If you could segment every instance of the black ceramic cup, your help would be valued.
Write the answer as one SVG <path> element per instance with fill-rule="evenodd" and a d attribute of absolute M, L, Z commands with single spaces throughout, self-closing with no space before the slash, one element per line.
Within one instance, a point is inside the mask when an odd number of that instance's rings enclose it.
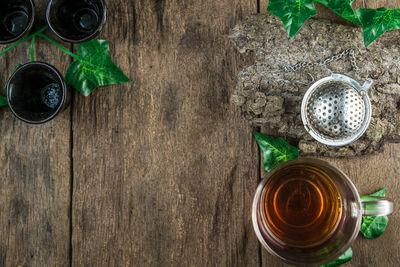
<path fill-rule="evenodd" d="M 6 44 L 14 42 L 21 38 L 28 33 L 32 26 L 34 21 L 35 13 L 35 8 L 33 0 L 0 0 L 0 44 Z"/>
<path fill-rule="evenodd" d="M 47 63 L 37 62 L 31 62 L 23 65 L 14 72 L 7 83 L 7 98 L 10 109 L 15 116 L 25 122 L 33 124 L 38 124 L 46 122 L 52 119 L 58 114 L 65 104 L 67 96 L 67 87 L 63 78 L 57 69 Z"/>
<path fill-rule="evenodd" d="M 91 40 L 101 31 L 106 21 L 106 6 L 104 0 L 50 0 L 50 1 L 47 7 L 46 16 L 47 21 L 50 28 L 58 37 L 67 42 L 75 43 L 79 43 Z"/>

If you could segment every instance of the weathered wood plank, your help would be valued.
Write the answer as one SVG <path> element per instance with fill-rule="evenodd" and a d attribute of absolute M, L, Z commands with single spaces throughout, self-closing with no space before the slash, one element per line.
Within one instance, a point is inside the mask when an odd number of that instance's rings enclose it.
<path fill-rule="evenodd" d="M 382 7 L 389 8 L 400 8 L 400 2 L 397 0 L 363 0 L 365 8 L 378 8 Z"/>
<path fill-rule="evenodd" d="M 259 0 L 260 12 L 261 13 L 266 12 L 268 4 L 268 0 Z"/>
<path fill-rule="evenodd" d="M 109 1 L 107 3 L 110 11 L 107 24 L 101 36 L 111 41 L 112 56 L 120 67 L 133 79 L 133 83 L 98 89 L 89 98 L 75 97 L 73 115 L 74 145 L 73 218 L 73 266 L 80 266 L 255 266 L 259 265 L 259 246 L 252 229 L 250 217 L 252 197 L 258 181 L 258 151 L 251 134 L 251 129 L 229 101 L 239 67 L 244 61 L 233 48 L 227 37 L 230 28 L 246 16 L 256 12 L 256 1 L 241 0 L 163 1 Z"/>
<path fill-rule="evenodd" d="M 26 124 L 16 119 L 7 108 L 2 108 L 0 112 L 0 134 L 2 142 L 0 149 L 0 266 L 69 266 L 70 222 L 69 218 L 70 204 L 70 179 L 71 175 L 70 146 L 70 109 L 65 110 L 53 120 L 43 125 L 34 126 Z M 29 43 L 24 43 L 0 58 L 2 67 L 2 71 L 0 75 L 0 83 L 1 89 L 17 64 L 29 62 Z M 64 72 L 70 61 L 54 46 L 45 41 L 37 39 L 36 52 L 36 60 L 48 62 Z M 44 10 L 48 1 L 36 1 L 37 15 L 35 29 L 45 25 Z M 1 51 L 7 46 L 1 46 Z"/>

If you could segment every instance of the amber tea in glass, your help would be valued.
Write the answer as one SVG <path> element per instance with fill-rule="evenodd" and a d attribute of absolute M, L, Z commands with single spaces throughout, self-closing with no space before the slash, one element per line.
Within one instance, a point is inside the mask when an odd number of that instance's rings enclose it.
<path fill-rule="evenodd" d="M 318 169 L 305 165 L 299 165 L 290 167 L 283 172 L 269 180 L 266 187 L 264 206 L 265 212 L 265 222 L 274 237 L 294 247 L 305 248 L 321 243 L 331 236 L 338 224 L 341 212 L 341 198 L 338 190 L 334 183 L 327 174 Z"/>
<path fill-rule="evenodd" d="M 359 232 L 361 221 L 363 215 L 387 215 L 393 211 L 393 203 L 379 198 L 375 198 L 362 202 L 354 185 L 351 181 L 343 172 L 326 162 L 319 160 L 306 158 L 291 160 L 277 167 L 259 184 L 254 198 L 252 214 L 253 227 L 260 242 L 267 251 L 288 263 L 298 265 L 321 265 L 329 262 L 336 258 L 349 248 Z"/>

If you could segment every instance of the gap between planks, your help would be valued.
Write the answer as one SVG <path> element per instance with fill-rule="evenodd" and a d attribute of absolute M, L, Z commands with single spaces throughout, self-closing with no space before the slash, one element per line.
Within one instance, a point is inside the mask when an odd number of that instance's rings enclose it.
<path fill-rule="evenodd" d="M 69 221 L 69 266 L 72 267 L 73 246 L 72 245 L 73 223 L 72 217 L 73 211 L 73 201 L 74 179 L 74 168 L 73 155 L 74 143 L 73 136 L 73 105 L 74 101 L 75 89 L 71 87 L 70 88 L 70 95 L 71 93 L 70 100 L 70 160 L 71 164 L 70 173 L 70 200 Z M 69 48 L 71 52 L 74 52 L 74 44 L 70 44 Z M 72 64 L 73 60 L 71 57 L 71 62 Z"/>

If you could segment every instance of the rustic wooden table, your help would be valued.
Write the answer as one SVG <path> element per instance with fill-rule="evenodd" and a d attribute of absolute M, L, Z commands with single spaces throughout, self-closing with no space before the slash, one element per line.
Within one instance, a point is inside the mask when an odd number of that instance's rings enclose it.
<path fill-rule="evenodd" d="M 252 130 L 229 100 L 238 70 L 250 61 L 235 51 L 227 36 L 233 26 L 248 15 L 265 10 L 266 0 L 211 0 L 189 1 L 144 0 L 140 1 L 107 0 L 108 17 L 106 26 L 100 37 L 111 41 L 111 55 L 119 66 L 133 79 L 132 83 L 100 88 L 87 98 L 73 92 L 71 106 L 51 122 L 36 127 L 19 121 L 5 108 L 0 113 L 0 266 L 261 266 L 284 266 L 262 250 L 253 232 L 250 215 L 252 197 L 258 182 L 264 175 L 261 168 L 258 148 L 252 136 Z M 370 193 L 384 186 L 388 188 L 388 196 L 397 202 L 400 192 L 397 179 L 400 175 L 400 144 L 389 144 L 382 154 L 348 160 L 326 159 L 337 165 L 350 175 L 362 194 Z M 360 236 L 354 244 L 354 258 L 347 266 L 400 266 L 400 210 L 397 204 L 386 233 L 376 240 L 368 240 Z M 53 64 L 64 73 L 71 60 L 46 41 L 38 40 L 36 59 Z M 27 63 L 29 43 L 25 43 L 1 58 L 2 68 L 0 81 L 3 85 L 17 63 Z M 355 2 L 358 6 L 371 7 L 385 6 L 400 7 L 396 0 L 367 0 Z M 36 29 L 45 24 L 44 18 L 45 0 L 36 0 L 37 11 Z M 340 20 L 337 16 L 319 6 L 320 16 Z M 68 48 L 75 49 L 73 45 L 63 44 Z"/>

